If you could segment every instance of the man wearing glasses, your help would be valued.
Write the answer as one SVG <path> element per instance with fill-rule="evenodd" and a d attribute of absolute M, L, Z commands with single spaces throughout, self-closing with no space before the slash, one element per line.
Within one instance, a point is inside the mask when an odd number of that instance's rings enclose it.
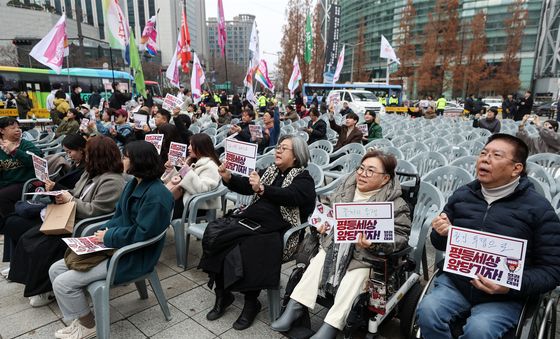
<path fill-rule="evenodd" d="M 553 120 L 548 120 L 541 124 L 540 117 L 538 116 L 525 115 L 520 123 L 516 136 L 523 140 L 529 146 L 529 155 L 541 153 L 553 153 L 560 154 L 560 135 L 557 133 L 559 125 L 557 121 Z M 526 122 L 534 123 L 538 131 L 538 136 L 532 138 L 525 129 Z"/>
<path fill-rule="evenodd" d="M 474 279 L 440 271 L 436 277 L 434 287 L 421 302 L 418 309 L 418 322 L 423 338 L 451 338 L 450 323 L 459 316 L 469 315 L 463 330 L 463 338 L 499 338 L 510 329 L 516 326 L 524 302 L 528 296 L 534 296 L 553 290 L 560 282 L 560 221 L 550 203 L 543 197 L 537 193 L 525 174 L 525 166 L 528 153 L 528 146 L 521 139 L 505 134 L 494 134 L 488 140 L 477 161 L 477 179 L 455 191 L 448 201 L 442 213 L 432 221 L 431 241 L 436 249 L 445 251 L 449 229 L 451 225 L 527 240 L 527 249 L 521 289 L 517 291 L 497 284 L 481 275 Z"/>

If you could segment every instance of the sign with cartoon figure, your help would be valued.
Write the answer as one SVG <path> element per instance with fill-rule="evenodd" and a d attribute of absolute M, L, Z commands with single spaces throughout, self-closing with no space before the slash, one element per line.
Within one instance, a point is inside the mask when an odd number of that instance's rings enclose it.
<path fill-rule="evenodd" d="M 364 203 L 335 203 L 333 208 L 336 221 L 335 228 L 335 243 L 356 243 L 358 240 L 358 234 L 362 233 L 366 240 L 376 243 L 390 243 L 394 242 L 394 209 L 393 202 L 368 202 Z"/>

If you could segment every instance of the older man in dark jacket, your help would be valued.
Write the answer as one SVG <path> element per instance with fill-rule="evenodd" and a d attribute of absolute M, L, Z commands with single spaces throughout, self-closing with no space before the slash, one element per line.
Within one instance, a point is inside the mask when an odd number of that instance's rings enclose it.
<path fill-rule="evenodd" d="M 538 295 L 552 290 L 560 284 L 560 222 L 552 206 L 545 198 L 538 194 L 524 173 L 528 149 L 524 142 L 513 136 L 502 134 L 494 134 L 482 150 L 477 162 L 477 179 L 469 184 L 458 189 L 449 199 L 442 214 L 432 221 L 431 241 L 436 249 L 445 251 L 449 229 L 451 225 L 527 240 L 527 248 L 521 288 L 519 291 L 497 284 L 479 274 L 477 278 L 473 279 L 446 272 L 442 273 L 436 278 L 434 287 L 420 303 L 418 311 L 418 322 L 424 338 L 451 338 L 450 324 L 455 317 L 471 312 L 463 329 L 465 338 L 498 338 L 516 325 L 526 297 Z"/>

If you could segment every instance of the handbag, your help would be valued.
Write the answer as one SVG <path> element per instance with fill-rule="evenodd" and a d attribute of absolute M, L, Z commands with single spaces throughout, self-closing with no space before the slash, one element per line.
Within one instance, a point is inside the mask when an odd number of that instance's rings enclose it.
<path fill-rule="evenodd" d="M 29 219 L 38 218 L 40 214 L 41 210 L 48 205 L 39 201 L 26 200 L 24 201 L 17 201 L 15 204 L 15 212 L 18 216 Z"/>
<path fill-rule="evenodd" d="M 103 261 L 111 256 L 114 252 L 114 250 L 106 251 L 102 251 L 88 254 L 78 255 L 69 248 L 67 248 L 64 255 L 64 259 L 65 263 L 68 268 L 76 271 L 85 272 L 96 266 Z"/>

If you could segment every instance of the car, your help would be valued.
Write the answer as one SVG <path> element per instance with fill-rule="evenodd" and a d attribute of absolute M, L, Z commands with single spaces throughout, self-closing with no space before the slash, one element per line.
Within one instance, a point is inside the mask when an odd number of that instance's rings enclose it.
<path fill-rule="evenodd" d="M 551 118 L 553 117 L 558 108 L 558 102 L 548 102 L 550 103 L 546 103 L 534 108 L 534 113 L 540 116 L 547 116 Z"/>
<path fill-rule="evenodd" d="M 384 106 L 380 103 L 377 97 L 372 93 L 368 91 L 364 90 L 334 90 L 329 93 L 329 97 L 334 94 L 338 94 L 339 102 L 336 106 L 337 113 L 342 107 L 343 102 L 347 102 L 350 108 L 356 113 L 363 113 L 367 110 L 373 111 L 377 114 L 384 114 L 385 110 Z"/>
<path fill-rule="evenodd" d="M 484 106 L 497 107 L 501 107 L 502 105 L 503 100 L 500 98 L 483 98 L 482 100 L 484 104 Z"/>
<path fill-rule="evenodd" d="M 447 102 L 444 111 L 444 116 L 454 117 L 458 117 L 463 115 L 464 110 L 463 106 L 454 102 Z"/>

